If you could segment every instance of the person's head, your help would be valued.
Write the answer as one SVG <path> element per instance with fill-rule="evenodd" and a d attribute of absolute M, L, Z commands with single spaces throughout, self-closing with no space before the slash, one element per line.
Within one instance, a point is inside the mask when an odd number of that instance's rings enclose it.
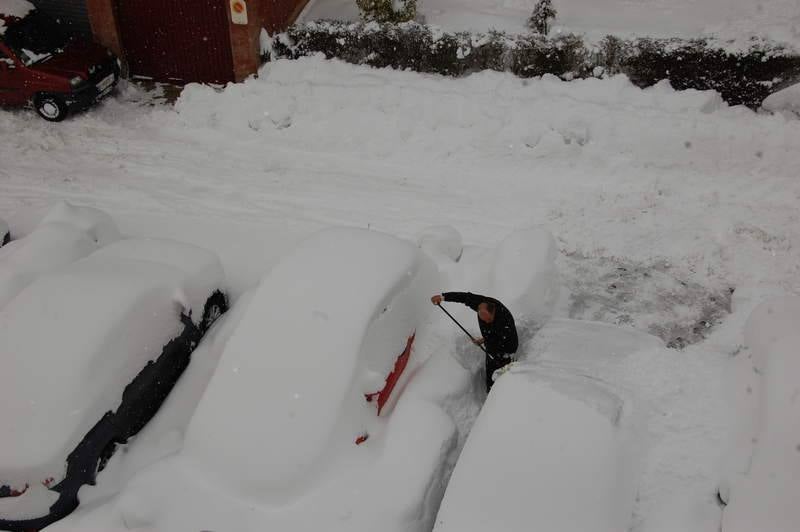
<path fill-rule="evenodd" d="M 477 314 L 480 320 L 486 323 L 492 323 L 494 320 L 496 309 L 496 304 L 492 301 L 482 301 L 478 306 Z"/>

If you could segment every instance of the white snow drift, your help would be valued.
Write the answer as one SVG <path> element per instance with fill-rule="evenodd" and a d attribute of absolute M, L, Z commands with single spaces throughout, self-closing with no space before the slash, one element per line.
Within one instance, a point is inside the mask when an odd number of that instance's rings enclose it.
<path fill-rule="evenodd" d="M 38 278 L 0 312 L 0 357 L 3 361 L 3 370 L 0 374 L 0 418 L 15 428 L 0 439 L 0 483 L 21 489 L 26 485 L 37 486 L 46 479 L 60 480 L 64 473 L 66 456 L 105 412 L 117 408 L 124 389 L 150 360 L 157 358 L 166 342 L 179 335 L 183 327 L 179 317 L 184 312 L 200 319 L 205 301 L 222 284 L 222 270 L 218 259 L 209 252 L 175 242 L 131 239 L 119 241 L 81 260 Z M 27 507 L 29 498 L 36 496 L 36 489 L 5 502 L 14 505 L 4 517 L 16 517 L 17 507 Z"/>

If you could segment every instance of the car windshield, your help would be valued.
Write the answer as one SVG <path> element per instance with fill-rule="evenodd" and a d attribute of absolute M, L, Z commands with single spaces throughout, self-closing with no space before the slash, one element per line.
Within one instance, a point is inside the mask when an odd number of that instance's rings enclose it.
<path fill-rule="evenodd" d="M 70 39 L 60 24 L 42 12 L 35 10 L 23 18 L 12 23 L 7 27 L 4 37 L 5 44 L 15 51 L 26 65 L 32 64 L 45 60 L 58 53 L 66 46 Z"/>

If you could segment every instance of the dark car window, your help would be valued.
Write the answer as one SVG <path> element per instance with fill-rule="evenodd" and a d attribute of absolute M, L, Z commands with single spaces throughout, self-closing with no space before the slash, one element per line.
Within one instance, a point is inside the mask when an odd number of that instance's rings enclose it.
<path fill-rule="evenodd" d="M 4 43 L 17 53 L 27 65 L 49 58 L 52 55 L 58 53 L 66 46 L 70 39 L 68 35 L 60 24 L 42 12 L 35 10 L 23 18 L 10 24 L 7 28 L 4 37 Z"/>

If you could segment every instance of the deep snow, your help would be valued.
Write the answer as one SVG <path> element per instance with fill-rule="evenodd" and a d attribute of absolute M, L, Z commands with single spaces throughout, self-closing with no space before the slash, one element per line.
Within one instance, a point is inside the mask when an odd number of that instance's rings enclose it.
<path fill-rule="evenodd" d="M 796 210 L 800 187 L 796 177 L 800 139 L 800 122 L 724 106 L 717 95 L 692 91 L 677 93 L 663 84 L 641 91 L 622 78 L 564 83 L 550 77 L 525 81 L 492 72 L 458 80 L 362 68 L 311 58 L 267 65 L 258 79 L 220 91 L 190 86 L 175 109 L 146 105 L 147 96 L 132 88 L 95 111 L 54 128 L 21 111 L 0 113 L 0 215 L 9 221 L 14 236 L 27 234 L 35 225 L 27 213 L 63 197 L 110 211 L 125 234 L 178 238 L 218 250 L 235 296 L 245 293 L 293 242 L 322 226 L 341 225 L 375 228 L 412 240 L 428 226 L 450 225 L 464 237 L 461 262 L 448 264 L 446 252 L 436 260 L 450 275 L 446 289 L 486 289 L 493 264 L 491 251 L 515 229 L 540 225 L 553 234 L 558 252 L 556 263 L 564 288 L 554 312 L 557 317 L 592 317 L 647 331 L 656 323 L 668 329 L 697 321 L 710 295 L 736 288 L 718 319 L 683 351 L 660 349 L 610 375 L 639 383 L 656 407 L 647 424 L 652 436 L 634 511 L 633 530 L 718 530 L 720 520 L 715 491 L 721 473 L 718 464 L 730 424 L 723 389 L 723 373 L 742 342 L 743 323 L 753 308 L 769 295 L 800 292 L 800 231 Z M 473 349 L 453 331 L 456 354 L 430 359 L 452 375 L 479 364 Z M 617 293 L 606 283 L 621 266 L 636 272 L 635 283 Z M 437 378 L 425 388 L 435 396 Z M 131 516 L 142 503 L 130 500 Z M 471 268 L 453 269 L 465 260 Z"/>

